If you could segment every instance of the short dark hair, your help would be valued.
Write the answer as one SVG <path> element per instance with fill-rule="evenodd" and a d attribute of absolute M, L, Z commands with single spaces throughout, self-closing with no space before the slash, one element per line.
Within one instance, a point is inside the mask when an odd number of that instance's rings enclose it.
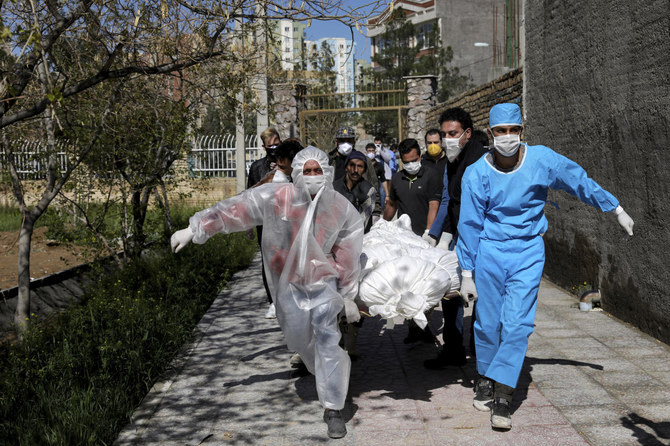
<path fill-rule="evenodd" d="M 472 139 L 476 140 L 481 143 L 482 147 L 488 147 L 490 143 L 487 133 L 481 130 L 473 130 L 472 135 Z"/>
<path fill-rule="evenodd" d="M 455 121 L 459 122 L 463 130 L 472 129 L 473 125 L 472 119 L 469 113 L 459 107 L 446 109 L 440 116 L 439 121 L 440 127 L 444 121 Z"/>
<path fill-rule="evenodd" d="M 303 147 L 299 140 L 295 138 L 290 138 L 280 143 L 277 147 L 275 151 L 275 157 L 277 158 L 288 159 L 289 161 L 293 161 L 293 159 L 297 153 L 303 149 Z"/>
<path fill-rule="evenodd" d="M 441 137 L 442 133 L 439 129 L 433 128 L 427 131 L 424 137 L 424 141 L 425 143 L 428 136 L 437 134 L 438 135 Z"/>
<path fill-rule="evenodd" d="M 376 147 L 374 143 L 369 143 L 365 146 L 366 152 L 368 148 L 371 148 L 376 149 Z"/>
<path fill-rule="evenodd" d="M 410 153 L 415 148 L 420 155 L 421 152 L 419 144 L 417 140 L 413 138 L 409 138 L 400 142 L 398 146 L 398 150 L 401 157 L 406 154 Z"/>
<path fill-rule="evenodd" d="M 375 136 L 373 140 L 373 141 L 377 141 L 378 140 L 383 142 L 383 138 L 380 136 Z"/>

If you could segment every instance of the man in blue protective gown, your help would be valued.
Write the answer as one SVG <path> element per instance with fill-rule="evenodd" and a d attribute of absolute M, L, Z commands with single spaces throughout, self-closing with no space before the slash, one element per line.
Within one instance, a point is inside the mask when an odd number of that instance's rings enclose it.
<path fill-rule="evenodd" d="M 616 198 L 593 181 L 579 165 L 545 146 L 530 146 L 519 142 L 522 129 L 521 112 L 517 104 L 503 103 L 491 108 L 489 116 L 489 132 L 494 141 L 494 149 L 469 167 L 462 178 L 461 212 L 458 227 L 459 237 L 456 250 L 462 270 L 461 294 L 471 301 L 481 296 L 477 304 L 474 330 L 479 378 L 475 386 L 474 406 L 479 410 L 491 411 L 491 427 L 506 430 L 511 428 L 510 402 L 520 374 L 528 344 L 528 338 L 533 331 L 538 292 L 545 259 L 543 236 L 549 226 L 543 211 L 547 198 L 548 188 L 564 190 L 604 212 L 613 212 L 624 229 L 632 236 L 633 220 L 622 208 Z"/>

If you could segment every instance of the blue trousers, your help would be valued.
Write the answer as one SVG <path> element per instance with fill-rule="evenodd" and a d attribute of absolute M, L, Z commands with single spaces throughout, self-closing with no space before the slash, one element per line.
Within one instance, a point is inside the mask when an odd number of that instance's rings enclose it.
<path fill-rule="evenodd" d="M 500 383 L 515 388 L 521 371 L 528 345 L 528 338 L 533 333 L 538 291 L 545 261 L 544 242 L 540 236 L 502 241 L 481 240 L 477 254 L 475 270 L 475 282 L 479 297 L 476 307 L 476 321 L 474 327 L 475 342 L 477 357 L 477 367 L 479 374 Z"/>

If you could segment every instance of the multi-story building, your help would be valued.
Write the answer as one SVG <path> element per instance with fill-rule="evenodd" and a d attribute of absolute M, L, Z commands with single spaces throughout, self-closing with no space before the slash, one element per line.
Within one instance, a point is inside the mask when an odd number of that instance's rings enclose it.
<path fill-rule="evenodd" d="M 453 58 L 449 66 L 459 69 L 460 74 L 467 76 L 474 85 L 483 84 L 522 64 L 523 45 L 522 10 L 521 0 L 396 0 L 393 8 L 401 8 L 405 11 L 407 19 L 420 31 L 414 45 L 421 45 L 425 51 L 430 51 L 428 40 L 422 37 L 429 34 L 435 26 L 439 27 L 442 46 L 453 48 Z M 373 56 L 385 45 L 381 36 L 385 29 L 385 24 L 392 11 L 388 8 L 368 21 L 368 34 L 371 40 L 371 55 Z"/>
<path fill-rule="evenodd" d="M 329 38 L 324 38 L 317 40 L 319 47 L 321 47 L 324 41 L 330 47 L 330 51 L 333 56 L 334 62 L 333 69 L 336 73 L 336 92 L 349 92 L 354 91 L 355 87 L 355 42 L 344 38 L 334 37 Z"/>
<path fill-rule="evenodd" d="M 273 39 L 276 43 L 275 50 L 278 54 L 281 60 L 281 69 L 290 71 L 303 69 L 306 23 L 284 19 L 271 22 L 271 31 L 273 35 Z"/>

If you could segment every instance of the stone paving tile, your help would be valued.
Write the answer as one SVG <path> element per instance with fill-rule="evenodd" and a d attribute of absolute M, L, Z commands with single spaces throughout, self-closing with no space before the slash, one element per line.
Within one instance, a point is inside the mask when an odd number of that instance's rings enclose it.
<path fill-rule="evenodd" d="M 666 403 L 670 402 L 670 389 L 664 386 L 663 388 L 653 387 L 649 388 L 629 386 L 629 388 L 617 391 L 616 395 L 619 400 L 625 404 L 641 404 Z"/>
<path fill-rule="evenodd" d="M 664 443 L 658 442 L 653 443 L 658 437 L 643 427 L 632 426 L 610 425 L 585 425 L 583 426 L 577 426 L 578 431 L 591 445 L 627 445 L 650 444 L 656 444 L 661 445 Z"/>
<path fill-rule="evenodd" d="M 637 386 L 651 387 L 656 386 L 660 388 L 665 386 L 659 381 L 655 379 L 650 375 L 639 372 L 632 376 L 629 372 L 610 371 L 612 372 L 607 372 L 592 374 L 593 379 L 606 388 L 619 389 L 626 389 L 631 387 L 631 385 Z"/>
<path fill-rule="evenodd" d="M 634 374 L 641 373 L 641 369 L 632 361 L 619 357 L 617 358 L 595 358 L 589 361 L 594 366 L 581 368 L 582 372 L 588 375 L 595 375 L 612 372 L 625 372 L 632 375 Z"/>
<path fill-rule="evenodd" d="M 640 361 L 644 361 L 648 358 L 653 358 L 658 356 L 658 351 L 657 347 L 626 347 L 624 348 L 612 348 L 616 353 L 625 358 L 632 360 L 636 362 Z"/>
<path fill-rule="evenodd" d="M 621 419 L 628 415 L 630 411 L 625 405 L 618 403 L 614 405 L 601 405 L 573 406 L 563 407 L 560 411 L 567 420 L 574 425 L 608 424 L 619 424 Z"/>
<path fill-rule="evenodd" d="M 629 406 L 633 414 L 634 414 L 638 417 L 643 418 L 654 423 L 660 423 L 666 431 L 670 428 L 670 404 L 666 403 L 636 404 L 630 404 Z"/>

